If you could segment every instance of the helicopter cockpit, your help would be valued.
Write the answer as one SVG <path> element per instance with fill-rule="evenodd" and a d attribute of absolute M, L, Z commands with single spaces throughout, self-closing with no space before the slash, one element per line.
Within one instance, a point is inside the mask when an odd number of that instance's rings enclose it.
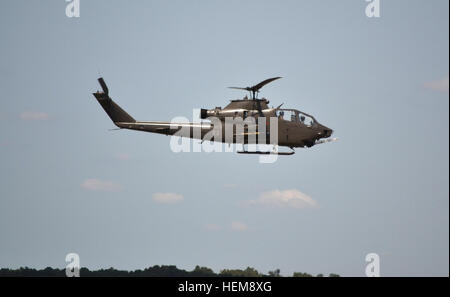
<path fill-rule="evenodd" d="M 277 117 L 286 121 L 288 121 L 298 123 L 302 123 L 308 127 L 312 127 L 312 126 L 316 125 L 317 122 L 314 117 L 311 116 L 305 113 L 295 109 L 277 109 L 276 113 Z"/>

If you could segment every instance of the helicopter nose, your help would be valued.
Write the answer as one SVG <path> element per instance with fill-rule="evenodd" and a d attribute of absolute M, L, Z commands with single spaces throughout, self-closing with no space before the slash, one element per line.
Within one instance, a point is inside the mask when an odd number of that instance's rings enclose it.
<path fill-rule="evenodd" d="M 330 137 L 332 135 L 333 131 L 332 129 L 324 129 L 323 134 L 324 132 L 325 137 Z"/>

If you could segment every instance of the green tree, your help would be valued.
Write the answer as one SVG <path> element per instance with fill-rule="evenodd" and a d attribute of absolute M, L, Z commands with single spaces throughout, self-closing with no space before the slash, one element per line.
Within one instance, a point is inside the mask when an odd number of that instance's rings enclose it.
<path fill-rule="evenodd" d="M 293 275 L 293 277 L 312 277 L 312 275 L 307 273 L 299 272 L 294 272 Z"/>
<path fill-rule="evenodd" d="M 197 265 L 193 271 L 191 272 L 190 273 L 191 276 L 208 277 L 216 276 L 216 275 L 213 270 L 207 267 L 201 267 Z"/>
<path fill-rule="evenodd" d="M 235 277 L 260 277 L 261 275 L 256 269 L 249 267 L 248 266 L 245 270 L 235 269 L 233 270 L 225 269 L 220 272 L 220 276 Z"/>
<path fill-rule="evenodd" d="M 280 269 L 276 269 L 273 271 L 269 271 L 268 273 L 269 277 L 278 277 L 282 276 L 280 274 Z"/>

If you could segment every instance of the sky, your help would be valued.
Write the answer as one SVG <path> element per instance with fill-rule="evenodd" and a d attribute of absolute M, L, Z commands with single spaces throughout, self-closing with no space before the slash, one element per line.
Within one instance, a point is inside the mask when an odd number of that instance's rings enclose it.
<path fill-rule="evenodd" d="M 197 265 L 211 267 L 216 273 L 223 269 L 245 269 L 248 265 L 264 273 L 279 268 L 282 275 L 292 275 L 293 271 L 365 277 L 367 253 L 379 254 L 381 276 L 449 276 L 449 1 L 380 0 L 380 18 L 368 18 L 365 13 L 367 2 L 362 0 L 208 1 L 126 1 L 112 0 L 80 1 L 80 17 L 67 18 L 64 0 L 40 1 L 8 0 L 0 2 L 0 267 L 65 267 L 66 253 L 79 253 L 81 265 L 90 269 L 114 267 L 118 269 L 141 269 L 155 265 L 173 265 L 190 271 Z M 192 119 L 192 109 L 223 106 L 245 94 L 225 87 L 251 85 L 276 75 L 284 78 L 264 87 L 261 92 L 273 105 L 300 109 L 334 130 L 339 141 L 297 150 L 294 156 L 280 156 L 274 164 L 260 164 L 257 156 L 220 152 L 173 153 L 167 136 L 126 130 L 110 131 L 114 126 L 91 93 L 99 89 L 96 78 L 103 75 L 113 99 L 137 120 L 169 121 L 178 115 Z"/>

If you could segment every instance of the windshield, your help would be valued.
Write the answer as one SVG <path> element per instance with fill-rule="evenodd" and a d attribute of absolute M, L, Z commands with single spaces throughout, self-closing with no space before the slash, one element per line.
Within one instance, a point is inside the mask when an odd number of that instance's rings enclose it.
<path fill-rule="evenodd" d="M 277 117 L 286 121 L 295 122 L 299 122 L 304 124 L 309 127 L 314 125 L 316 123 L 315 122 L 314 118 L 304 113 L 297 110 L 291 109 L 278 109 L 276 112 Z"/>

